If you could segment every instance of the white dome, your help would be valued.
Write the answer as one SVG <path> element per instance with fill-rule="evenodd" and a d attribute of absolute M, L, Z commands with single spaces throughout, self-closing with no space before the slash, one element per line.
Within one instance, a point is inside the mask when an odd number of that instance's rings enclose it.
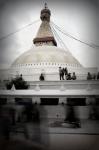
<path fill-rule="evenodd" d="M 62 49 L 55 46 L 37 46 L 39 47 L 34 47 L 29 50 L 28 51 L 24 53 L 16 59 L 12 65 L 12 67 L 20 65 L 32 64 L 41 63 L 55 63 L 73 65 L 81 66 L 80 64 L 72 55 L 68 50 L 66 51 Z"/>

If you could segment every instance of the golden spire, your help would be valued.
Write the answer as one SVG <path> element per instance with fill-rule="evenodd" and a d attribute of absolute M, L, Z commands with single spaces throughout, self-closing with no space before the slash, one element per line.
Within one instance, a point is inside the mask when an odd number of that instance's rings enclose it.
<path fill-rule="evenodd" d="M 42 21 L 42 22 L 38 31 L 36 38 L 34 38 L 33 43 L 37 45 L 35 46 L 44 45 L 50 45 L 57 46 L 57 44 L 52 31 L 50 25 L 50 21 L 51 11 L 48 9 L 47 4 L 46 2 L 44 6 L 44 7 L 41 11 L 40 17 Z"/>

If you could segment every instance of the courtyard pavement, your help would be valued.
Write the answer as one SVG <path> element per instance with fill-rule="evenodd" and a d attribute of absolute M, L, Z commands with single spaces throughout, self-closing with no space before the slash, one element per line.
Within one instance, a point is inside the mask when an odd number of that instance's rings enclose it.
<path fill-rule="evenodd" d="M 16 133 L 15 136 L 17 135 L 21 135 L 22 137 L 22 133 L 23 135 L 25 130 L 27 132 L 30 137 L 32 133 L 35 129 L 35 132 L 39 132 L 38 131 L 43 134 L 84 134 L 95 135 L 99 135 L 99 120 L 90 120 L 86 119 L 81 120 L 81 127 L 77 128 L 74 127 L 74 125 L 67 123 L 63 123 L 65 122 L 61 119 L 50 119 L 47 121 L 43 121 L 39 124 L 40 123 L 35 123 L 31 122 L 22 124 L 19 123 L 14 129 L 11 135 L 14 136 L 14 132 Z"/>
<path fill-rule="evenodd" d="M 99 121 L 93 120 L 81 120 L 81 128 L 71 128 L 73 127 L 69 124 L 63 124 L 61 119 L 48 119 L 48 121 L 42 121 L 42 123 L 40 124 L 35 124 L 31 122 L 29 123 L 20 124 L 20 122 L 17 126 L 17 130 L 15 126 L 16 131 L 14 130 L 15 131 L 11 133 L 11 138 L 9 142 L 5 142 L 8 144 L 3 143 L 3 147 L 1 148 L 0 146 L 0 150 L 48 150 L 90 150 L 99 150 Z M 58 123 L 62 123 L 62 126 L 56 126 L 56 122 Z M 55 126 L 52 125 L 55 123 Z M 28 133 L 28 137 L 27 135 Z"/>

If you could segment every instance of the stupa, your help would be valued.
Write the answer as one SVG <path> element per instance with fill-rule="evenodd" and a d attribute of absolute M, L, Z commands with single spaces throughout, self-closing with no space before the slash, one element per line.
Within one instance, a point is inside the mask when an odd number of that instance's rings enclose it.
<path fill-rule="evenodd" d="M 84 68 L 76 58 L 72 55 L 68 49 L 69 48 L 65 49 L 59 48 L 57 47 L 57 43 L 53 34 L 50 24 L 51 11 L 48 8 L 46 4 L 43 10 L 41 10 L 41 13 L 40 18 L 42 22 L 39 28 L 38 32 L 36 36 L 33 40 L 33 42 L 35 45 L 36 46 L 28 50 L 16 59 L 11 66 L 10 71 L 10 72 L 12 76 L 16 76 L 18 74 L 22 74 L 25 80 L 28 81 L 35 81 L 39 80 L 39 77 L 41 73 L 44 73 L 45 75 L 45 80 L 59 80 L 59 67 L 67 67 L 69 71 L 69 72 L 73 73 L 74 71 L 76 74 L 78 79 L 82 78 L 82 79 L 86 78 L 86 77 L 88 70 Z"/>

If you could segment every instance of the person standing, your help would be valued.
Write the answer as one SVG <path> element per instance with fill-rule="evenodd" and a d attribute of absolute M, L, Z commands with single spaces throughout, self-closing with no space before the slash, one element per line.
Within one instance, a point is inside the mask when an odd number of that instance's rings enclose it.
<path fill-rule="evenodd" d="M 59 75 L 61 81 L 62 79 L 62 69 L 63 68 L 59 67 Z"/>
<path fill-rule="evenodd" d="M 64 69 L 65 79 L 67 79 L 68 71 L 66 66 Z"/>
<path fill-rule="evenodd" d="M 92 76 L 90 72 L 88 72 L 87 76 L 87 80 L 92 80 Z"/>
<path fill-rule="evenodd" d="M 39 78 L 40 81 L 44 81 L 44 74 L 42 72 Z"/>
<path fill-rule="evenodd" d="M 9 113 L 9 109 L 8 108 L 4 106 L 4 107 L 1 108 L 0 115 L 0 139 L 9 140 L 10 140 L 11 124 L 11 119 Z"/>
<path fill-rule="evenodd" d="M 97 80 L 99 80 L 99 71 L 97 74 Z"/>
<path fill-rule="evenodd" d="M 62 80 L 64 80 L 65 70 L 66 69 L 62 68 Z"/>

